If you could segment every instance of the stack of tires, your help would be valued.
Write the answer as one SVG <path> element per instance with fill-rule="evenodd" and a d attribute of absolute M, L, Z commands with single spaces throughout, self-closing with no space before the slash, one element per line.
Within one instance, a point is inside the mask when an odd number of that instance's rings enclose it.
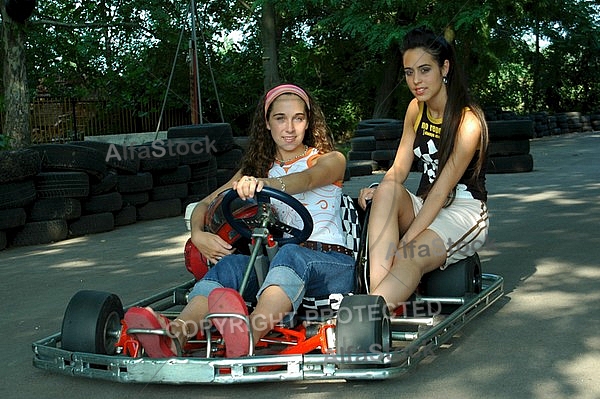
<path fill-rule="evenodd" d="M 592 114 L 590 117 L 590 124 L 592 131 L 600 131 L 600 113 L 596 114 Z"/>
<path fill-rule="evenodd" d="M 219 179 L 229 179 L 238 167 L 244 151 L 234 141 L 229 124 L 208 124 L 173 128 L 168 134 L 171 138 L 138 145 L 118 145 L 93 141 L 81 141 L 64 144 L 40 144 L 19 151 L 0 151 L 0 250 L 7 247 L 50 243 L 74 237 L 107 231 L 138 221 L 180 216 L 188 203 L 199 201 L 218 187 Z"/>
<path fill-rule="evenodd" d="M 22 150 L 20 151 L 6 151 L 0 152 L 0 251 L 8 246 L 9 232 L 22 228 L 27 222 L 27 208 L 34 202 L 37 196 L 34 177 L 41 171 L 41 156 L 34 150 Z M 62 224 L 51 238 L 57 240 L 66 238 L 66 225 Z M 30 226 L 27 230 L 35 229 L 35 226 Z M 50 233 L 51 229 L 45 229 Z"/>
<path fill-rule="evenodd" d="M 534 122 L 534 134 L 535 138 L 548 136 L 561 134 L 562 132 L 561 128 L 558 126 L 557 119 L 556 115 L 550 115 L 546 112 L 539 112 L 531 115 Z"/>
<path fill-rule="evenodd" d="M 534 136 L 534 125 L 532 120 L 528 119 L 516 119 L 514 120 L 508 120 L 488 121 L 489 139 L 487 173 L 505 173 L 528 172 L 533 169 L 533 158 L 530 153 L 530 141 Z"/>
<path fill-rule="evenodd" d="M 402 133 L 403 123 L 401 120 L 391 119 L 370 119 L 360 121 L 350 141 L 351 149 L 348 153 L 348 166 L 351 176 L 369 175 L 375 170 L 388 168 L 394 159 Z"/>
<path fill-rule="evenodd" d="M 199 166 L 196 170 L 192 170 L 193 195 L 203 197 L 229 180 L 239 168 L 239 163 L 243 155 L 243 150 L 235 142 L 230 124 L 224 123 L 212 123 L 214 124 L 189 125 L 173 127 L 168 130 L 167 135 L 167 139 L 177 139 L 200 140 L 204 141 L 204 146 L 216 159 L 208 165 Z"/>
<path fill-rule="evenodd" d="M 546 112 L 539 112 L 531 115 L 534 122 L 535 137 L 542 137 L 546 136 L 580 132 L 590 132 L 600 130 L 600 115 L 593 113 L 589 115 L 585 115 L 580 112 L 565 112 L 551 115 Z"/>

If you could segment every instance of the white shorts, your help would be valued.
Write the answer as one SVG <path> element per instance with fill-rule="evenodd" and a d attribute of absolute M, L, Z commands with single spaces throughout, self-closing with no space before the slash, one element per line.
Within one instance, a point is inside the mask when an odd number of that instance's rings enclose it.
<path fill-rule="evenodd" d="M 451 205 L 441 209 L 438 215 L 428 228 L 437 234 L 442 240 L 446 249 L 447 257 L 445 264 L 440 268 L 444 270 L 447 266 L 472 255 L 483 246 L 487 238 L 489 225 L 488 213 L 486 203 L 480 200 L 469 198 L 455 198 Z M 412 199 L 414 213 L 416 216 L 423 206 L 423 199 L 407 191 Z"/>

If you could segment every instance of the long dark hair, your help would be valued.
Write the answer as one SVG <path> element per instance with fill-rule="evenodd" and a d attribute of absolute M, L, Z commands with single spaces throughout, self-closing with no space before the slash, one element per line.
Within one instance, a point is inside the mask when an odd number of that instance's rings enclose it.
<path fill-rule="evenodd" d="M 250 129 L 248 149 L 242 161 L 242 174 L 260 177 L 266 177 L 271 166 L 276 156 L 276 146 L 266 125 L 266 121 L 271 111 L 271 106 L 265 116 L 265 95 L 263 95 L 257 106 Z M 310 110 L 305 106 L 305 111 L 308 116 L 308 127 L 304 137 L 303 143 L 308 146 L 318 149 L 320 153 L 325 153 L 333 151 L 335 149 L 333 137 L 326 122 L 322 110 L 310 93 L 306 92 L 308 96 L 310 104 Z"/>
<path fill-rule="evenodd" d="M 421 48 L 432 56 L 441 69 L 447 59 L 449 63 L 449 69 L 446 78 L 447 100 L 443 116 L 443 120 L 441 129 L 443 133 L 440 140 L 438 172 L 438 176 L 454 150 L 458 129 L 463 118 L 465 109 L 469 108 L 481 123 L 481 130 L 480 149 L 474 168 L 472 176 L 474 183 L 484 167 L 486 150 L 488 143 L 488 131 L 484 114 L 481 108 L 471 100 L 463 73 L 457 63 L 454 48 L 443 36 L 437 35 L 427 27 L 423 26 L 409 31 L 404 38 L 402 49 L 402 54 L 411 49 Z"/>

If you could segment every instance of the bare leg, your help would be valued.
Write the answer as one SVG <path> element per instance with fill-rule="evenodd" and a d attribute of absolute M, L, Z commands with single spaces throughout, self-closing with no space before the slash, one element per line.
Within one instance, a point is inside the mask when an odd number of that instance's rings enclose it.
<path fill-rule="evenodd" d="M 175 321 L 171 322 L 170 327 L 171 332 L 174 336 L 178 337 L 182 346 L 186 343 L 189 338 L 196 335 L 202 328 L 202 323 L 204 318 L 208 312 L 208 299 L 203 296 L 194 296 L 188 303 Z"/>
<path fill-rule="evenodd" d="M 412 242 L 399 246 L 394 256 L 390 272 L 385 277 L 377 286 L 372 286 L 371 294 L 383 296 L 386 302 L 391 309 L 395 309 L 409 298 L 414 292 L 424 274 L 442 266 L 446 259 L 446 251 L 443 242 L 437 234 L 430 230 L 425 230 Z"/>
<path fill-rule="evenodd" d="M 274 328 L 276 324 L 280 322 L 286 314 L 292 310 L 292 305 L 288 297 L 280 287 L 275 285 L 271 285 L 264 290 L 260 296 L 256 307 L 250 316 L 250 319 L 253 330 L 253 336 L 255 344 L 265 335 Z"/>
<path fill-rule="evenodd" d="M 403 185 L 390 181 L 384 180 L 378 187 L 374 195 L 368 223 L 370 288 L 376 287 L 387 275 L 392 267 L 395 253 L 399 245 L 400 237 L 410 225 L 414 219 L 413 207 L 411 198 Z"/>

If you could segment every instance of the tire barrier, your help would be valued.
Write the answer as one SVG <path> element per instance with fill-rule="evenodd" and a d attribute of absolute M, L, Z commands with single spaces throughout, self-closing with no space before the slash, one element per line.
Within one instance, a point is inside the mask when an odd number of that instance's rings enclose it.
<path fill-rule="evenodd" d="M 353 136 L 350 140 L 351 148 L 347 155 L 348 163 L 348 173 L 350 177 L 369 175 L 378 170 L 388 168 L 393 161 L 402 133 L 403 121 L 395 119 L 384 119 L 373 119 L 361 120 L 358 124 Z"/>
<path fill-rule="evenodd" d="M 510 173 L 529 172 L 533 170 L 533 159 L 530 153 L 530 141 L 534 136 L 534 124 L 532 120 L 528 119 L 517 119 L 513 120 L 488 121 L 489 139 L 489 143 L 487 155 L 487 173 Z"/>
<path fill-rule="evenodd" d="M 102 232 L 141 221 L 180 216 L 189 203 L 199 201 L 232 176 L 238 168 L 248 140 L 233 138 L 229 124 L 207 124 L 173 127 L 167 134 L 167 139 L 137 145 L 125 146 L 93 141 L 76 141 L 63 144 L 42 144 L 19 150 L 0 152 L 0 250 L 13 246 L 45 244 L 69 238 Z"/>

